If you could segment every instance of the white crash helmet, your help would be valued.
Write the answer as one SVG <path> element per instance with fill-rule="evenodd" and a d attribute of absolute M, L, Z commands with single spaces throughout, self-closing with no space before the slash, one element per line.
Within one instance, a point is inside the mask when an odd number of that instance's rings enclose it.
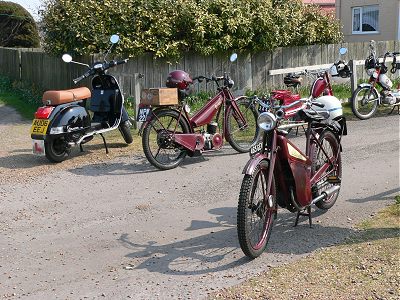
<path fill-rule="evenodd" d="M 329 114 L 329 116 L 328 120 L 332 120 L 338 117 L 343 115 L 343 111 L 341 102 L 335 97 L 333 96 L 322 96 L 316 99 L 316 101 L 325 105 L 323 106 L 325 107 L 321 108 L 313 105 L 313 109 L 320 112 L 326 112 L 326 110 Z"/>
<path fill-rule="evenodd" d="M 337 62 L 330 68 L 329 72 L 331 76 L 333 82 L 339 84 L 343 84 L 349 82 L 352 73 L 349 67 L 345 62 L 341 60 Z"/>

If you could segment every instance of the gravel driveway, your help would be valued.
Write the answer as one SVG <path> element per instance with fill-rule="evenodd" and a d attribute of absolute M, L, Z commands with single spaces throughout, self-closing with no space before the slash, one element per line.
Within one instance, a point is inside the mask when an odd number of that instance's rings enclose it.
<path fill-rule="evenodd" d="M 242 176 L 241 172 L 248 159 L 248 154 L 237 154 L 230 148 L 207 154 L 201 158 L 187 158 L 183 166 L 167 171 L 156 171 L 145 159 L 140 151 L 135 154 L 127 152 L 115 158 L 102 156 L 102 149 L 79 155 L 61 164 L 53 165 L 30 154 L 29 123 L 16 119 L 18 124 L 10 127 L 3 113 L 5 107 L 0 107 L 0 137 L 3 147 L 0 153 L 0 248 L 0 297 L 37 299 L 202 299 L 210 292 L 235 284 L 268 268 L 290 262 L 323 247 L 327 247 L 341 242 L 355 231 L 353 227 L 357 222 L 368 217 L 392 201 L 394 195 L 399 194 L 399 116 L 393 116 L 348 122 L 349 135 L 343 139 L 343 181 L 341 193 L 335 206 L 327 212 L 314 211 L 314 227 L 310 229 L 305 218 L 298 227 L 292 228 L 296 215 L 280 209 L 269 244 L 268 251 L 253 262 L 244 257 L 240 249 L 236 233 L 236 208 Z M 134 143 L 139 144 L 140 140 L 135 135 Z M 116 147 L 112 152 L 119 153 Z"/>

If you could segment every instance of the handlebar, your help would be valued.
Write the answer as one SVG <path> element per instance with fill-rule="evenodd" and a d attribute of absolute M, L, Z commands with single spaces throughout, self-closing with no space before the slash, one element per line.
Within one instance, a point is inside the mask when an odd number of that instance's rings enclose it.
<path fill-rule="evenodd" d="M 76 84 L 82 80 L 90 76 L 95 74 L 96 72 L 99 73 L 105 72 L 108 69 L 115 66 L 127 63 L 129 60 L 129 58 L 118 61 L 115 61 L 113 60 L 109 62 L 106 62 L 102 63 L 100 68 L 94 67 L 99 65 L 96 63 L 92 66 L 91 66 L 89 70 L 79 77 L 74 79 L 73 80 L 74 84 Z"/>
<path fill-rule="evenodd" d="M 280 115 L 282 114 L 277 112 L 281 111 L 285 112 L 284 111 L 297 105 L 302 103 L 306 103 L 308 108 L 314 105 L 318 107 L 322 108 L 326 105 L 322 103 L 317 101 L 312 101 L 311 98 L 303 98 L 295 101 L 287 105 L 276 105 L 274 106 L 266 104 L 256 95 L 252 97 L 254 101 L 258 102 L 257 103 L 268 111 L 272 110 L 276 112 L 276 114 Z"/>

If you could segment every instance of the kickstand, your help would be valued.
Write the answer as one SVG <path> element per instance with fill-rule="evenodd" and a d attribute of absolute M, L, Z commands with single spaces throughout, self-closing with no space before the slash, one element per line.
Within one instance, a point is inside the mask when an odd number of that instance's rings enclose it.
<path fill-rule="evenodd" d="M 308 216 L 309 220 L 309 225 L 311 229 L 312 227 L 312 223 L 311 210 L 311 206 L 308 207 L 302 211 L 298 211 L 297 214 L 294 226 L 295 228 L 298 224 L 298 221 L 300 216 Z M 307 212 L 303 212 L 306 210 L 307 210 Z"/>
<path fill-rule="evenodd" d="M 106 154 L 108 154 L 109 153 L 106 141 L 102 133 L 100 133 L 101 138 L 102 137 L 104 145 L 106 150 Z"/>
<path fill-rule="evenodd" d="M 80 148 L 80 152 L 83 152 L 83 148 L 82 144 L 79 144 Z"/>
<path fill-rule="evenodd" d="M 400 104 L 398 105 L 394 105 L 391 111 L 388 113 L 389 115 L 392 114 L 396 107 L 397 107 L 398 113 L 400 116 Z"/>

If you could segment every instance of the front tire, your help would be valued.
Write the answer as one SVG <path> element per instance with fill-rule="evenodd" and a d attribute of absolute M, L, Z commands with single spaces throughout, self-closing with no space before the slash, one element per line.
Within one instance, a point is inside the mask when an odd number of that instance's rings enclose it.
<path fill-rule="evenodd" d="M 177 144 L 173 141 L 173 134 L 178 133 L 189 133 L 189 128 L 186 122 L 178 112 L 174 110 L 161 110 L 161 111 L 152 112 L 156 115 L 151 119 L 143 131 L 142 140 L 143 150 L 146 157 L 151 164 L 157 168 L 163 170 L 172 169 L 176 167 L 182 162 L 186 155 L 186 150 L 181 146 Z"/>
<path fill-rule="evenodd" d="M 277 208 L 276 199 L 276 189 L 274 175 L 272 179 L 270 191 L 266 191 L 267 182 L 269 167 L 269 162 L 265 161 L 261 161 L 254 171 L 252 175 L 245 175 L 243 179 L 238 202 L 237 221 L 237 229 L 240 246 L 245 255 L 253 259 L 261 255 L 265 249 L 270 236 Z"/>
<path fill-rule="evenodd" d="M 244 126 L 239 119 L 239 116 L 237 116 L 233 106 L 230 106 L 228 113 L 227 120 L 227 135 L 229 144 L 239 153 L 243 153 L 248 152 L 251 146 L 255 140 L 257 136 L 258 131 L 257 120 L 258 116 L 258 112 L 255 106 L 250 99 L 243 98 L 236 101 L 236 103 L 244 118 L 246 120 L 247 126 Z"/>
<path fill-rule="evenodd" d="M 133 139 L 130 128 L 130 123 L 127 119 L 127 121 L 121 122 L 120 126 L 119 124 L 119 129 L 122 136 L 124 140 L 127 144 L 131 144 L 133 141 Z"/>
<path fill-rule="evenodd" d="M 377 109 L 379 96 L 377 92 L 374 88 L 371 91 L 371 87 L 365 86 L 363 87 L 358 87 L 354 92 L 352 96 L 351 102 L 351 106 L 353 114 L 360 119 L 363 120 L 371 118 L 376 112 Z"/>
<path fill-rule="evenodd" d="M 45 143 L 45 152 L 46 158 L 50 161 L 55 163 L 59 163 L 67 159 L 70 153 L 70 149 L 69 149 L 65 140 L 63 137 L 53 139 L 49 140 L 45 140 L 44 145 Z"/>
<path fill-rule="evenodd" d="M 333 166 L 329 166 L 327 170 L 321 176 L 317 183 L 312 187 L 313 195 L 315 197 L 322 194 L 321 193 L 325 190 L 332 187 L 333 185 L 337 185 L 341 186 L 342 170 L 342 165 L 340 151 L 340 146 L 338 142 L 337 137 L 330 131 L 324 131 L 320 136 L 319 140 L 321 144 L 324 151 L 316 144 L 313 148 L 312 153 L 312 176 L 317 173 L 320 168 L 324 166 L 327 162 L 327 158 L 324 152 L 326 153 L 333 162 Z M 332 207 L 335 203 L 338 197 L 340 189 L 334 193 L 324 200 L 317 202 L 316 205 L 318 208 L 326 210 Z M 338 179 L 338 181 L 333 183 L 329 183 L 328 176 L 332 176 Z"/>

